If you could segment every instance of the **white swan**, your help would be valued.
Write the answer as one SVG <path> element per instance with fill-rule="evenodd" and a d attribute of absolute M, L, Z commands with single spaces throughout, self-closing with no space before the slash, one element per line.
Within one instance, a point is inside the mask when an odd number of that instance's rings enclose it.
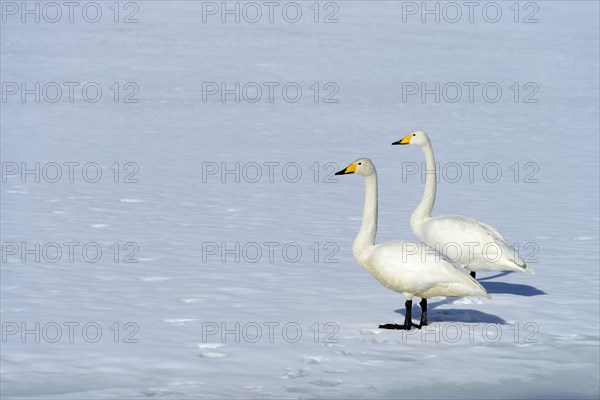
<path fill-rule="evenodd" d="M 445 216 L 431 217 L 436 195 L 436 166 L 432 146 L 428 135 L 422 131 L 416 131 L 391 144 L 402 145 L 412 144 L 421 146 L 425 154 L 426 164 L 425 190 L 421 201 L 411 216 L 410 221 L 412 230 L 417 237 L 452 260 L 471 271 L 471 276 L 475 278 L 476 272 L 481 270 L 496 271 L 517 271 L 532 275 L 534 270 L 524 262 L 517 252 L 503 237 L 495 228 L 479 221 L 460 216 Z"/>
<path fill-rule="evenodd" d="M 413 325 L 411 319 L 412 299 L 414 295 L 423 299 L 420 303 L 422 311 L 420 326 L 427 325 L 427 298 L 439 296 L 484 296 L 489 298 L 484 288 L 466 273 L 454 266 L 432 250 L 428 252 L 418 243 L 398 241 L 375 245 L 378 212 L 377 175 L 373 162 L 366 158 L 362 158 L 355 161 L 335 175 L 356 173 L 365 176 L 366 189 L 362 223 L 359 231 L 353 243 L 353 255 L 357 262 L 375 277 L 382 285 L 391 290 L 402 293 L 406 300 L 406 312 L 404 325 L 392 324 L 379 325 L 382 329 L 410 329 Z"/>

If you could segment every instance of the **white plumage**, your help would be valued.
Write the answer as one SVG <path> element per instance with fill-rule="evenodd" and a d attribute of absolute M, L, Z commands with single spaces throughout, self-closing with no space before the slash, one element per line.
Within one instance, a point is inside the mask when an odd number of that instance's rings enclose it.
<path fill-rule="evenodd" d="M 422 200 L 413 213 L 410 220 L 412 230 L 417 237 L 453 261 L 472 271 L 475 277 L 475 271 L 485 270 L 492 271 L 516 271 L 528 274 L 533 274 L 533 269 L 525 263 L 518 253 L 503 237 L 494 227 L 479 221 L 461 216 L 452 215 L 432 217 L 431 213 L 435 202 L 436 192 L 436 179 L 435 160 L 430 140 L 426 133 L 421 131 L 416 131 L 406 136 L 393 144 L 415 144 L 422 147 L 426 157 L 426 177 L 425 188 Z"/>
<path fill-rule="evenodd" d="M 408 329 L 412 326 L 411 317 L 411 309 L 413 295 L 422 298 L 421 306 L 423 311 L 420 325 L 426 325 L 426 298 L 440 296 L 488 296 L 484 288 L 470 276 L 447 261 L 434 251 L 425 249 L 422 243 L 398 241 L 375 245 L 378 213 L 377 174 L 373 164 L 367 157 L 355 161 L 343 170 L 335 174 L 339 175 L 355 173 L 365 176 L 366 190 L 362 224 L 353 244 L 353 254 L 358 263 L 368 271 L 384 286 L 389 289 L 403 294 L 406 299 L 406 316 L 404 325 L 387 324 L 379 327 L 394 329 Z"/>

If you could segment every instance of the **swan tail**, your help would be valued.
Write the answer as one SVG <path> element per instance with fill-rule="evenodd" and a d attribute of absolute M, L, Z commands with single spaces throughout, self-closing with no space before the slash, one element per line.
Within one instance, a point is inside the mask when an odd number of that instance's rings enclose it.
<path fill-rule="evenodd" d="M 482 285 L 470 276 L 461 272 L 461 277 L 459 278 L 455 277 L 453 282 L 440 283 L 429 289 L 430 290 L 415 294 L 420 297 L 450 296 L 463 297 L 485 297 L 491 300 L 491 297 Z"/>
<path fill-rule="evenodd" d="M 470 282 L 470 287 L 472 287 L 476 294 L 473 294 L 473 296 L 480 297 L 485 297 L 489 299 L 492 299 L 491 295 L 489 295 L 484 287 L 477 281 L 472 277 L 469 275 L 467 275 L 468 279 L 472 282 Z"/>
<path fill-rule="evenodd" d="M 452 296 L 469 297 L 484 297 L 490 299 L 492 298 L 483 287 L 477 282 L 474 279 L 473 282 L 465 283 L 455 283 L 449 284 L 449 292 L 453 293 Z"/>
<path fill-rule="evenodd" d="M 510 245 L 500 236 L 495 236 L 489 235 L 490 239 L 498 246 L 499 250 L 499 256 L 497 261 L 507 266 L 509 270 L 520 272 L 530 275 L 534 275 L 534 271 L 532 267 L 527 265 L 523 259 L 521 258 L 516 249 L 515 249 Z"/>
<path fill-rule="evenodd" d="M 527 265 L 525 263 L 516 266 L 519 268 L 518 271 L 530 275 L 534 275 L 534 271 L 532 267 Z"/>

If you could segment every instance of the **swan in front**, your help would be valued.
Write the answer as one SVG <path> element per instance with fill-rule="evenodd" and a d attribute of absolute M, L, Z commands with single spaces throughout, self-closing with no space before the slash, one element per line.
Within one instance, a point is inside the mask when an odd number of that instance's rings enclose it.
<path fill-rule="evenodd" d="M 476 220 L 461 216 L 444 216 L 432 217 L 431 213 L 434 205 L 436 194 L 436 167 L 434 155 L 430 139 L 424 131 L 416 131 L 391 144 L 396 145 L 417 145 L 422 147 L 425 155 L 426 167 L 425 190 L 421 201 L 411 216 L 410 221 L 412 231 L 418 238 L 460 265 L 471 271 L 471 277 L 476 278 L 476 272 L 481 270 L 494 271 L 517 271 L 532 275 L 534 270 L 524 262 L 517 252 L 503 237 L 496 228 Z"/>
<path fill-rule="evenodd" d="M 396 241 L 375 245 L 378 217 L 378 198 L 377 175 L 375 167 L 369 158 L 362 158 L 355 161 L 335 175 L 358 174 L 364 176 L 366 187 L 362 224 L 352 246 L 354 259 L 387 289 L 404 294 L 406 311 L 404 325 L 390 324 L 380 325 L 379 328 L 409 330 L 414 326 L 419 327 L 427 325 L 427 298 L 441 296 L 480 296 L 489 297 L 483 287 L 469 275 L 443 259 L 433 251 L 425 251 L 421 243 Z M 420 325 L 412 324 L 412 300 L 414 296 L 420 297 L 421 315 Z"/>

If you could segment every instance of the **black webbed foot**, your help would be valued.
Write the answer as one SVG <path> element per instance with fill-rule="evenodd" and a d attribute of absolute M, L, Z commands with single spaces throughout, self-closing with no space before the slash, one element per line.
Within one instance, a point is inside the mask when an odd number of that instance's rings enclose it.
<path fill-rule="evenodd" d="M 416 324 L 412 323 L 409 325 L 405 324 L 399 325 L 401 324 L 385 324 L 379 325 L 380 330 L 381 329 L 400 330 L 409 330 L 415 327 L 419 329 L 420 329 L 420 326 Z"/>
<path fill-rule="evenodd" d="M 421 326 L 412 323 L 411 313 L 412 307 L 412 300 L 406 300 L 405 304 L 406 312 L 405 317 L 404 324 L 401 325 L 397 324 L 385 324 L 379 325 L 380 330 L 381 329 L 404 330 L 409 330 L 416 326 L 419 330 Z"/>

